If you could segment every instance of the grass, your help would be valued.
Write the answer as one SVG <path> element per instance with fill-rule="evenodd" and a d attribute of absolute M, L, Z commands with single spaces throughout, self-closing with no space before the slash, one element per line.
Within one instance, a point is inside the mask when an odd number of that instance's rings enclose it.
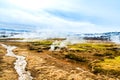
<path fill-rule="evenodd" d="M 51 40 L 39 40 L 41 41 L 30 42 L 30 44 L 28 46 L 29 50 L 34 50 L 38 52 L 43 52 L 43 50 L 49 50 L 50 49 L 50 45 L 54 42 Z"/>
<path fill-rule="evenodd" d="M 66 54 L 65 57 L 66 58 L 76 61 L 82 62 L 86 62 L 88 60 L 84 57 L 83 57 L 70 53 L 68 54 Z"/>
<path fill-rule="evenodd" d="M 120 72 L 120 56 L 117 57 L 113 58 L 115 59 L 106 59 L 103 61 L 97 64 L 99 65 L 104 69 L 111 70 L 109 69 L 115 70 L 119 70 Z"/>
<path fill-rule="evenodd" d="M 120 47 L 119 49 L 120 45 L 119 45 L 112 43 L 82 43 L 80 44 L 69 45 L 68 48 L 79 52 L 75 52 L 71 54 L 67 54 L 66 57 L 72 60 L 78 61 L 82 61 L 87 60 L 89 61 L 88 64 L 92 64 L 91 63 L 93 64 L 91 65 L 91 69 L 93 73 L 99 73 L 107 75 L 115 75 L 113 76 L 119 75 L 120 77 Z M 96 60 L 97 62 L 92 63 L 92 62 L 92 60 Z M 90 59 L 91 57 L 91 61 L 88 60 L 90 60 Z M 85 57 L 80 57 L 83 56 Z"/>
<path fill-rule="evenodd" d="M 109 75 L 113 74 L 111 75 L 119 75 L 120 77 L 120 56 L 118 56 L 113 59 L 104 59 L 103 61 L 99 61 L 95 63 L 94 62 L 92 66 L 93 68 L 93 72 L 96 73 L 101 73 Z"/>
<path fill-rule="evenodd" d="M 54 42 L 50 40 L 40 40 L 42 41 L 38 41 L 32 42 L 32 44 L 37 46 L 38 45 L 50 45 Z"/>
<path fill-rule="evenodd" d="M 100 48 L 105 49 L 103 48 L 108 48 L 116 46 L 116 44 L 110 43 L 83 43 L 79 44 L 69 45 L 69 48 L 96 48 L 96 49 Z"/>
<path fill-rule="evenodd" d="M 93 54 L 94 52 L 94 56 L 109 56 L 113 55 L 116 56 L 120 56 L 120 48 L 119 50 L 118 45 L 111 43 L 83 43 L 79 44 L 70 45 L 67 47 L 71 50 L 85 52 L 89 52 Z"/>

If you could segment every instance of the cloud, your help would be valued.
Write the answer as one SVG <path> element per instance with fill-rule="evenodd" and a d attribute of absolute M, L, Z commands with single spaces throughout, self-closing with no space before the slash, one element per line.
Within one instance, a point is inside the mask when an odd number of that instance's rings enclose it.
<path fill-rule="evenodd" d="M 21 24 L 30 25 L 31 30 L 35 30 L 39 31 L 44 30 L 63 31 L 81 32 L 86 33 L 91 32 L 89 33 L 96 32 L 115 31 L 117 31 L 118 30 L 120 25 L 119 21 L 120 19 L 120 14 L 119 16 L 120 11 L 117 9 L 118 5 L 114 5 L 118 3 L 116 2 L 111 0 L 109 1 L 103 1 L 99 0 L 97 1 L 91 0 L 93 1 L 85 0 L 58 0 L 60 1 L 56 0 L 1 0 L 0 3 L 0 13 L 1 19 L 0 17 L 0 22 L 16 24 Z M 12 28 L 24 28 L 20 26 L 16 27 L 16 26 Z M 117 25 L 117 28 L 113 28 L 116 27 Z M 114 2 L 114 4 L 112 3 Z M 112 7 L 113 6 L 115 7 Z"/>

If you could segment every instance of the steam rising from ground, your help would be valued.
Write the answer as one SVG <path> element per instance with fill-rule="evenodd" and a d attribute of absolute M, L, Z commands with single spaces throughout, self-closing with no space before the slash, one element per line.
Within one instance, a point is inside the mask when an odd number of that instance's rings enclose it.
<path fill-rule="evenodd" d="M 82 38 L 78 38 L 74 37 L 75 38 L 71 37 L 69 37 L 65 40 L 61 41 L 57 41 L 57 40 L 53 42 L 51 46 L 49 47 L 51 47 L 50 50 L 50 51 L 59 50 L 63 48 L 67 48 L 67 45 L 73 45 L 71 44 L 82 43 L 86 41 Z M 57 50 L 56 48 L 57 46 Z"/>
<path fill-rule="evenodd" d="M 109 33 L 103 34 L 105 33 L 101 33 L 95 34 L 97 33 L 93 34 L 87 34 L 87 35 L 80 33 L 76 34 L 78 33 L 68 32 L 69 33 L 65 32 L 61 32 L 49 31 L 43 31 L 39 32 L 27 32 L 11 36 L 10 38 L 24 38 L 23 42 L 24 41 L 28 41 L 39 40 L 43 40 L 53 38 L 66 38 L 68 39 L 61 42 L 54 42 L 53 44 L 56 45 L 59 43 L 59 48 L 61 45 L 61 48 L 64 44 L 64 46 L 70 42 L 72 44 L 81 42 L 81 38 L 83 42 L 83 38 L 86 37 L 91 38 L 89 37 L 101 38 L 102 36 L 103 39 L 107 38 L 108 40 L 109 41 L 117 43 L 120 43 L 120 33 L 115 32 L 113 33 Z"/>
<path fill-rule="evenodd" d="M 42 39 L 55 38 L 62 38 L 67 36 L 67 34 L 65 33 L 60 32 L 56 32 L 48 31 L 49 32 L 46 31 L 44 32 L 27 32 L 19 34 L 12 36 L 10 37 L 13 38 L 19 38 L 32 39 Z"/>
<path fill-rule="evenodd" d="M 110 38 L 112 42 L 115 42 L 116 44 L 120 44 L 120 35 L 114 35 L 116 36 L 111 36 L 111 38 Z"/>

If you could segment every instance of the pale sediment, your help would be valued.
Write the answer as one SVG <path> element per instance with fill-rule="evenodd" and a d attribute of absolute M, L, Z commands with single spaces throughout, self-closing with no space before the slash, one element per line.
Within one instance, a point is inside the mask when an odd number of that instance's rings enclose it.
<path fill-rule="evenodd" d="M 15 66 L 14 67 L 16 71 L 19 76 L 18 80 L 32 80 L 33 78 L 30 73 L 30 72 L 25 70 L 27 63 L 24 56 L 20 56 L 16 55 L 11 51 L 17 47 L 13 46 L 9 46 L 2 44 L 1 45 L 7 49 L 7 53 L 6 56 L 9 56 L 17 58 L 16 62 L 14 64 Z"/>

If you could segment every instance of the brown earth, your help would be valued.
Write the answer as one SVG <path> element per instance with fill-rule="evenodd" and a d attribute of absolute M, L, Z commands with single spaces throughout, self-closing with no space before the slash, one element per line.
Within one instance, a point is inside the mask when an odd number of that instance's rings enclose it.
<path fill-rule="evenodd" d="M 1 46 L 0 47 L 0 80 L 17 80 L 18 76 L 14 68 L 13 62 L 15 61 L 15 58 L 7 56 L 5 56 L 6 52 L 6 49 Z"/>
<path fill-rule="evenodd" d="M 53 52 L 46 50 L 41 51 L 43 52 L 39 52 L 32 50 L 32 51 L 28 49 L 29 43 L 13 42 L 0 42 L 9 45 L 14 45 L 18 47 L 14 51 L 15 54 L 24 56 L 26 57 L 27 65 L 26 70 L 30 71 L 30 72 L 34 79 L 32 80 L 117 80 L 114 78 L 110 78 L 104 75 L 98 75 L 100 74 L 94 75 L 96 74 L 91 73 L 87 66 L 87 63 L 80 63 L 73 61 L 70 60 L 63 57 L 62 56 L 60 51 L 58 52 Z M 0 80 L 17 80 L 18 76 L 13 67 L 14 67 L 13 62 L 14 64 L 15 58 L 5 56 L 5 52 L 6 52 L 4 48 L 0 47 L 1 52 L 0 53 L 0 61 L 1 65 L 0 66 L 1 69 L 0 74 Z"/>

